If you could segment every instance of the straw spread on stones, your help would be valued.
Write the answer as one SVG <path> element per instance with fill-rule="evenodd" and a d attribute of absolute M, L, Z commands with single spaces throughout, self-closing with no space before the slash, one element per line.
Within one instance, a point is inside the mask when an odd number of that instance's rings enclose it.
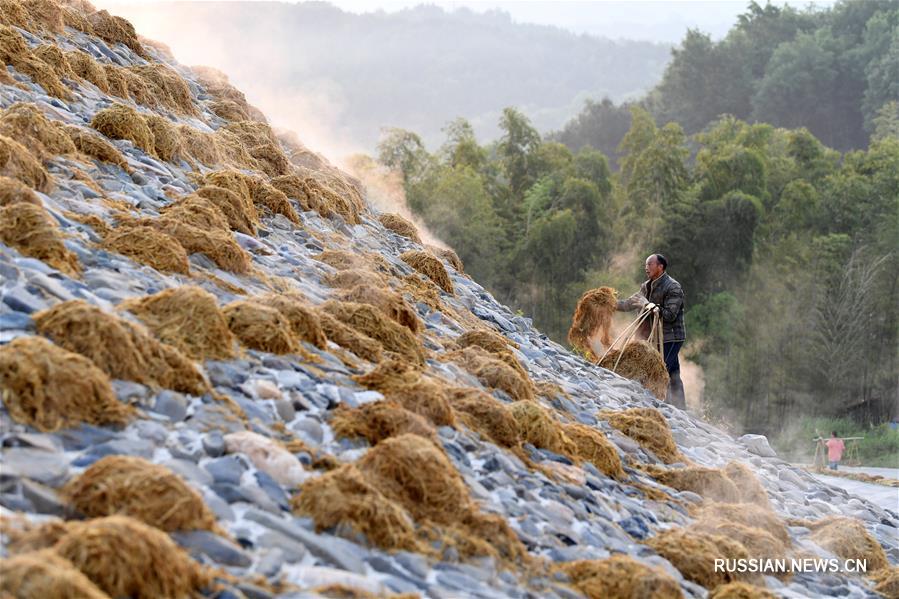
<path fill-rule="evenodd" d="M 659 411 L 653 408 L 631 408 L 623 411 L 604 410 L 599 412 L 598 416 L 608 421 L 610 425 L 636 441 L 643 447 L 651 451 L 661 460 L 666 463 L 683 462 L 685 459 L 678 449 L 671 434 L 670 428 L 666 420 Z"/>
<path fill-rule="evenodd" d="M 158 341 L 142 326 L 126 320 L 81 300 L 70 300 L 38 313 L 34 317 L 38 332 L 50 338 L 63 348 L 84 355 L 112 378 L 122 379 L 199 395 L 207 391 L 208 385 L 194 364 L 183 354 L 173 347 Z"/>
<path fill-rule="evenodd" d="M 182 286 L 164 290 L 152 295 L 126 300 L 119 305 L 119 310 L 125 310 L 135 315 L 161 341 L 177 348 L 194 360 L 233 358 L 235 354 L 233 346 L 234 338 L 214 296 L 203 289 L 193 286 Z"/>
<path fill-rule="evenodd" d="M 451 295 L 455 293 L 452 281 L 449 276 L 443 263 L 430 252 L 418 250 L 412 250 L 401 254 L 400 258 L 414 269 L 423 274 L 433 281 L 445 292 Z"/>
<path fill-rule="evenodd" d="M 3 402 L 13 420 L 47 432 L 84 423 L 99 425 L 124 425 L 134 416 L 133 408 L 119 402 L 112 388 L 108 375 L 87 358 L 62 348 L 41 337 L 20 337 L 0 347 L 0 378 Z"/>
<path fill-rule="evenodd" d="M 94 463 L 64 487 L 61 494 L 75 510 L 88 517 L 99 517 L 119 514 L 129 516 L 167 532 L 193 530 L 217 530 L 216 519 L 199 494 L 169 469 L 138 457 L 122 456 L 107 456 Z"/>

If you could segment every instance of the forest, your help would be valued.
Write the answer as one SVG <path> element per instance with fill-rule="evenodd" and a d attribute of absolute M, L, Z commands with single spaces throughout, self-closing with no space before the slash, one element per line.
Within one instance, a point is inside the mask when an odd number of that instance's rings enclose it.
<path fill-rule="evenodd" d="M 622 107 L 607 101 L 592 103 L 560 133 L 542 135 L 519 109 L 503 110 L 498 141 L 481 144 L 468 120 L 458 119 L 446 124 L 444 144 L 431 152 L 414 131 L 387 129 L 379 146 L 379 163 L 401 173 L 408 206 L 434 234 L 457 250 L 471 275 L 504 302 L 517 308 L 552 338 L 563 344 L 574 307 L 584 290 L 606 284 L 631 294 L 642 279 L 642 259 L 657 251 L 669 257 L 671 274 L 683 284 L 687 295 L 687 356 L 705 370 L 704 410 L 709 418 L 729 421 L 743 429 L 775 434 L 792 418 L 846 418 L 880 424 L 895 415 L 899 310 L 896 261 L 899 236 L 899 106 L 895 87 L 899 78 L 880 76 L 899 67 L 899 2 L 851 2 L 814 14 L 752 3 L 728 36 L 702 53 L 694 48 L 703 35 L 690 31 L 659 84 L 643 101 Z M 839 65 L 849 61 L 858 87 L 840 85 L 840 94 L 803 81 L 804 68 L 790 60 L 831 44 Z M 687 94 L 697 92 L 689 77 L 710 77 L 713 104 Z M 730 57 L 738 63 L 715 71 L 704 61 L 710 56 Z M 729 104 L 740 85 L 755 91 L 747 105 Z M 584 114 L 614 115 L 599 126 Z M 787 112 L 789 105 L 810 107 Z"/>
<path fill-rule="evenodd" d="M 658 86 L 634 103 L 648 110 L 659 123 L 678 122 L 689 136 L 699 132 L 724 113 L 749 122 L 763 122 L 786 128 L 805 127 L 827 146 L 841 151 L 866 148 L 884 110 L 891 100 L 899 100 L 899 20 L 896 0 L 841 1 L 828 10 L 798 10 L 792 7 L 752 2 L 723 40 L 715 42 L 701 31 L 689 30 L 679 47 L 672 50 L 672 57 Z M 576 150 L 586 144 L 613 156 L 630 123 L 629 107 L 606 99 L 587 101 L 581 113 L 551 137 Z"/>

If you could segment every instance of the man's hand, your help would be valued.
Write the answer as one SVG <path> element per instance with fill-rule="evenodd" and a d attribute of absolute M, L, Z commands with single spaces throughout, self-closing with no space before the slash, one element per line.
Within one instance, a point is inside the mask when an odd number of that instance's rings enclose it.
<path fill-rule="evenodd" d="M 652 302 L 647 302 L 644 306 L 644 310 L 650 312 L 658 312 L 659 309 L 657 305 L 656 305 Z"/>

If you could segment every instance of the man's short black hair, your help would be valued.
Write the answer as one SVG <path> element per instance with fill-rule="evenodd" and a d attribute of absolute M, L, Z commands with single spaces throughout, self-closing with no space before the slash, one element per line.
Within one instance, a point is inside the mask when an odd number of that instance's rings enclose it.
<path fill-rule="evenodd" d="M 656 253 L 658 254 L 654 254 L 655 257 L 658 263 L 662 265 L 663 269 L 667 271 L 668 262 L 666 258 L 661 254 Z"/>
<path fill-rule="evenodd" d="M 832 431 L 832 435 L 833 437 L 837 437 L 837 431 Z"/>

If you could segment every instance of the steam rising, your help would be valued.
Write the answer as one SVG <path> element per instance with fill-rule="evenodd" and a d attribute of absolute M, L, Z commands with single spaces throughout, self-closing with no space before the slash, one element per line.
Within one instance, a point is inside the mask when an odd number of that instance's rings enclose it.
<path fill-rule="evenodd" d="M 305 145 L 323 155 L 334 164 L 343 167 L 346 157 L 365 150 L 340 124 L 346 107 L 342 92 L 333 83 L 323 80 L 303 80 L 301 85 L 288 83 L 292 79 L 285 75 L 302 64 L 304 56 L 286 55 L 273 41 L 278 37 L 271 32 L 261 31 L 251 22 L 243 23 L 240 28 L 224 28 L 211 35 L 204 29 L 193 26 L 189 18 L 173 19 L 168 11 L 132 10 L 134 6 L 101 0 L 93 3 L 99 8 L 125 16 L 142 35 L 167 44 L 180 64 L 211 66 L 226 73 L 231 83 L 245 93 L 248 101 L 265 113 L 273 127 L 295 131 Z M 235 59 L 236 53 L 225 49 L 235 44 L 241 47 L 240 60 Z"/>

